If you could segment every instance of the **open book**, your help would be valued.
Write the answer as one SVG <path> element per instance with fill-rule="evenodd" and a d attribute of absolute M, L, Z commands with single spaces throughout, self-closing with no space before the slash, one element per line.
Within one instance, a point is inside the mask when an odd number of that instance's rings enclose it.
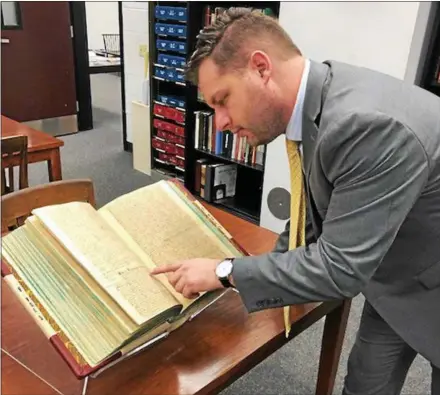
<path fill-rule="evenodd" d="M 35 209 L 24 225 L 3 237 L 2 260 L 2 275 L 79 378 L 83 377 L 156 337 L 175 330 L 221 295 L 224 290 L 205 293 L 196 299 L 186 299 L 174 290 L 165 275 L 151 276 L 150 271 L 157 266 L 181 260 L 199 257 L 213 258 L 238 257 L 246 254 L 235 242 L 229 233 L 214 219 L 210 213 L 179 184 L 173 181 L 161 181 L 120 197 L 96 211 L 89 203 L 76 202 Z"/>

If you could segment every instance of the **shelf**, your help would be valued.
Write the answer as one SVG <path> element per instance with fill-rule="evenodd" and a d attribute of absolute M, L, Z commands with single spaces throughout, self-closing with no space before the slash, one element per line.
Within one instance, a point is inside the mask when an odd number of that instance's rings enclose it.
<path fill-rule="evenodd" d="M 183 36 L 176 36 L 164 34 L 154 33 L 159 37 L 163 37 L 172 40 L 178 39 L 179 40 L 187 40 L 187 38 Z"/>
<path fill-rule="evenodd" d="M 177 24 L 177 25 L 186 26 L 187 24 L 187 20 L 180 20 L 169 18 L 159 17 L 155 16 L 155 21 L 158 23 Z"/>
<path fill-rule="evenodd" d="M 184 108 L 178 107 L 173 106 L 162 102 L 157 100 L 153 100 L 154 103 L 171 108 L 176 109 L 183 112 L 187 112 L 186 111 Z"/>
<path fill-rule="evenodd" d="M 202 149 L 195 148 L 196 151 L 205 154 L 214 158 L 216 158 L 233 163 L 237 164 L 241 166 L 249 168 L 254 170 L 263 172 L 265 168 L 261 165 L 257 164 L 253 165 L 247 164 L 241 161 L 236 160 L 222 155 L 218 155 Z"/>
<path fill-rule="evenodd" d="M 187 57 L 187 52 L 180 51 L 171 49 L 169 49 L 155 48 L 156 51 L 167 54 L 176 54 L 178 56 L 182 56 Z"/>
<path fill-rule="evenodd" d="M 154 162 L 156 162 L 156 164 L 159 164 L 166 167 L 169 171 L 171 169 L 179 171 L 181 174 L 185 172 L 186 171 L 182 168 L 178 166 L 171 164 L 168 163 L 162 160 L 157 158 L 153 158 Z"/>
<path fill-rule="evenodd" d="M 258 225 L 260 220 L 259 213 L 248 209 L 243 207 L 238 204 L 235 197 L 223 199 L 221 201 L 213 202 L 208 202 L 198 195 L 197 198 L 206 202 L 211 205 L 229 212 L 241 218 Z"/>
<path fill-rule="evenodd" d="M 158 63 L 154 63 L 154 66 L 163 68 L 167 69 L 171 69 L 176 70 L 182 72 L 186 71 L 185 70 L 181 68 L 179 68 L 172 66 L 163 65 Z"/>
<path fill-rule="evenodd" d="M 165 79 L 160 77 L 154 76 L 153 75 L 153 79 L 154 79 L 165 82 L 174 84 L 186 87 L 186 83 L 183 83 L 170 80 Z"/>
<path fill-rule="evenodd" d="M 186 126 L 186 124 L 184 123 L 179 122 L 173 119 L 165 117 L 165 116 L 159 114 L 153 113 L 154 117 L 155 117 L 166 120 L 168 123 L 168 121 L 177 125 L 182 126 Z"/>

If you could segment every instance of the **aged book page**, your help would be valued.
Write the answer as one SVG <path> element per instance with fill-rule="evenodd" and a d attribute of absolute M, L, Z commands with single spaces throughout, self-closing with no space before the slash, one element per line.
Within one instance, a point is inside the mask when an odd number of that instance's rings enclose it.
<path fill-rule="evenodd" d="M 87 203 L 76 202 L 36 209 L 32 212 L 65 248 L 69 251 L 79 264 L 99 283 L 130 317 L 137 325 L 141 325 L 155 316 L 179 304 L 159 281 L 150 276 L 148 269 L 135 253 L 131 252 L 125 244 L 96 211 Z"/>
<path fill-rule="evenodd" d="M 141 261 L 151 270 L 155 268 L 155 264 L 151 259 L 145 252 L 133 239 L 130 235 L 121 225 L 111 213 L 109 210 L 100 210 L 99 212 L 102 217 L 108 224 L 119 236 L 126 244 L 129 249 L 138 256 Z M 156 278 L 162 283 L 180 304 L 185 307 L 191 302 L 184 297 L 173 288 L 165 276 L 158 276 L 154 278 Z"/>
<path fill-rule="evenodd" d="M 125 195 L 109 203 L 98 211 L 106 210 L 111 213 L 126 231 L 150 258 L 158 266 L 181 260 L 204 257 L 209 258 L 222 258 L 238 253 L 230 246 L 221 242 L 214 232 L 207 226 L 206 222 L 194 213 L 166 182 L 158 182 Z"/>
<path fill-rule="evenodd" d="M 137 244 L 139 250 L 157 266 L 182 260 L 202 257 L 219 259 L 240 254 L 235 248 L 227 243 L 222 242 L 207 224 L 202 215 L 197 215 L 167 183 L 162 181 L 127 194 L 114 200 L 99 210 L 109 223 L 113 223 L 114 230 L 132 244 Z M 194 300 L 189 300 L 174 291 L 174 293 L 185 308 Z M 165 286 L 169 284 L 166 277 L 161 275 L 162 280 Z"/>

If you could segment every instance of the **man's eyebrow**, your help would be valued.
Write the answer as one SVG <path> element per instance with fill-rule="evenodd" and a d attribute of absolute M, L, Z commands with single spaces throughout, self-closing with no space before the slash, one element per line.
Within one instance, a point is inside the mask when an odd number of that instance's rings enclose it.
<path fill-rule="evenodd" d="M 221 90 L 217 92 L 213 95 L 212 94 L 211 101 L 213 105 L 214 105 L 218 103 L 217 97 L 220 95 L 224 95 L 225 94 L 225 90 Z"/>

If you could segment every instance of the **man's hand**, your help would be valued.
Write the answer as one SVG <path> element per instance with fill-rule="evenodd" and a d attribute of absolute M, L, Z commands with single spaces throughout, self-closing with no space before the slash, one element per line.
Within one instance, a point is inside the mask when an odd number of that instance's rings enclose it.
<path fill-rule="evenodd" d="M 210 259 L 194 259 L 190 260 L 182 261 L 173 264 L 165 265 L 155 269 L 151 273 L 152 275 L 167 274 L 168 280 L 175 290 L 187 298 L 194 298 L 198 297 L 200 292 L 203 292 L 223 288 L 215 273 L 215 269 L 222 260 Z"/>

